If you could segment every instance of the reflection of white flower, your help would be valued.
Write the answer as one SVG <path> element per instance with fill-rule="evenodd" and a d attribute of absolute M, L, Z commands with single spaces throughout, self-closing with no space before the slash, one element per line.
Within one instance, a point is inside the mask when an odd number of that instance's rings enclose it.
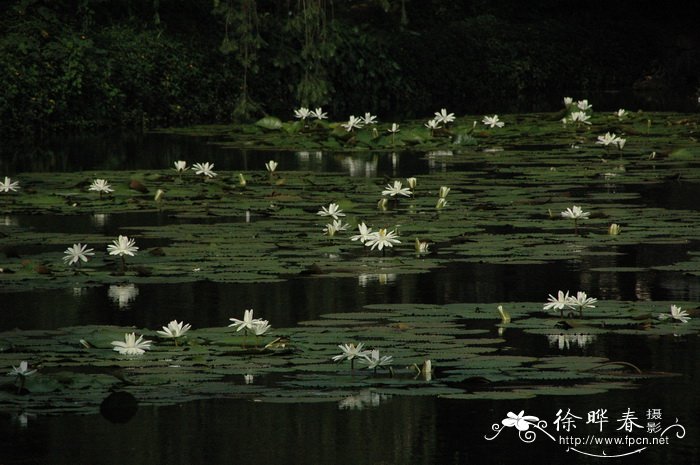
<path fill-rule="evenodd" d="M 127 308 L 132 301 L 135 300 L 139 293 L 138 288 L 133 284 L 122 284 L 118 285 L 110 285 L 108 292 L 108 297 L 115 303 L 117 303 L 119 308 L 122 309 Z"/>
<path fill-rule="evenodd" d="M 338 409 L 353 409 L 360 410 L 369 407 L 378 407 L 382 401 L 391 398 L 391 395 L 385 394 L 381 394 L 371 389 L 366 389 L 359 392 L 358 394 L 349 396 L 341 400 L 338 405 Z"/>
<path fill-rule="evenodd" d="M 107 223 L 109 219 L 109 214 L 99 213 L 95 213 L 91 218 L 92 223 L 95 227 L 100 228 L 104 227 Z"/>
<path fill-rule="evenodd" d="M 388 285 L 392 284 L 396 282 L 397 275 L 393 273 L 383 273 L 379 274 L 360 274 L 358 277 L 358 285 L 361 287 L 366 287 L 373 283 L 377 283 L 380 285 Z"/>
<path fill-rule="evenodd" d="M 507 418 L 502 420 L 502 424 L 507 427 L 511 427 L 515 426 L 519 431 L 528 431 L 530 424 L 535 424 L 539 421 L 539 417 L 524 415 L 524 410 L 518 413 L 517 415 L 512 412 L 508 412 Z"/>
<path fill-rule="evenodd" d="M 144 340 L 142 335 L 136 339 L 135 333 L 125 333 L 125 341 L 114 341 L 110 343 L 114 346 L 113 350 L 118 352 L 123 355 L 141 355 L 151 348 L 152 341 L 148 340 Z"/>
<path fill-rule="evenodd" d="M 682 323 L 686 323 L 692 318 L 688 316 L 688 312 L 675 305 L 671 305 L 670 314 L 659 314 L 659 319 L 661 320 L 672 319 L 680 321 Z"/>
<path fill-rule="evenodd" d="M 88 256 L 94 256 L 93 248 L 88 249 L 86 244 L 77 243 L 68 248 L 63 252 L 66 254 L 63 258 L 64 262 L 69 265 L 72 265 L 81 261 L 86 263 L 88 260 Z"/>
<path fill-rule="evenodd" d="M 191 324 L 184 324 L 184 322 L 179 322 L 176 320 L 172 320 L 167 326 L 163 326 L 163 330 L 158 330 L 156 333 L 163 337 L 175 339 L 182 336 L 191 328 Z"/>
<path fill-rule="evenodd" d="M 560 350 L 568 350 L 572 347 L 584 348 L 591 344 L 596 339 L 595 335 L 587 334 L 549 334 L 547 338 L 550 346 L 554 347 L 555 345 Z"/>
<path fill-rule="evenodd" d="M 331 203 L 327 208 L 322 206 L 320 211 L 317 212 L 317 215 L 327 217 L 325 216 L 329 216 L 336 220 L 347 215 L 342 211 L 337 203 Z"/>

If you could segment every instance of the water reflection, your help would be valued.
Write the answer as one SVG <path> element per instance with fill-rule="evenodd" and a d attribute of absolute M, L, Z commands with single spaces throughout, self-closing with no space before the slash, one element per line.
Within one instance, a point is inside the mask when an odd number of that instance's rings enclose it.
<path fill-rule="evenodd" d="M 573 348 L 584 349 L 596 340 L 596 336 L 591 334 L 570 334 L 555 334 L 547 335 L 547 339 L 549 343 L 550 347 L 557 347 L 560 351 L 569 350 Z"/>
<path fill-rule="evenodd" d="M 357 279 L 358 279 L 358 285 L 361 287 L 366 287 L 373 284 L 386 285 L 394 285 L 397 279 L 397 274 L 387 273 L 383 273 L 381 274 L 360 274 Z"/>
<path fill-rule="evenodd" d="M 357 394 L 349 396 L 341 400 L 338 404 L 338 409 L 343 410 L 347 409 L 354 410 L 360 410 L 368 408 L 378 407 L 382 403 L 392 398 L 392 396 L 388 394 L 384 394 L 377 392 L 373 389 L 364 389 Z"/>
<path fill-rule="evenodd" d="M 116 285 L 110 285 L 108 289 L 108 297 L 116 304 L 120 310 L 126 310 L 130 308 L 132 303 L 139 294 L 139 289 L 133 284 L 120 284 Z"/>

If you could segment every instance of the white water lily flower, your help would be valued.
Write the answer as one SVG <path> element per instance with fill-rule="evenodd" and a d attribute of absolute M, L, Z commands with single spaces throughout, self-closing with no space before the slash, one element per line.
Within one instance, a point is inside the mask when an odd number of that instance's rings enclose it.
<path fill-rule="evenodd" d="M 266 170 L 271 173 L 274 173 L 278 165 L 277 161 L 271 160 L 270 161 L 265 163 Z"/>
<path fill-rule="evenodd" d="M 590 216 L 590 212 L 584 212 L 580 206 L 574 206 L 571 208 L 567 208 L 565 211 L 561 212 L 561 216 L 565 218 L 574 219 L 579 219 L 581 218 L 586 219 Z"/>
<path fill-rule="evenodd" d="M 614 113 L 619 119 L 623 119 L 626 116 L 627 112 L 627 111 L 623 109 L 619 109 L 618 111 Z"/>
<path fill-rule="evenodd" d="M 626 139 L 618 137 L 615 143 L 620 151 L 621 150 L 624 148 L 624 147 L 626 143 Z"/>
<path fill-rule="evenodd" d="M 400 130 L 399 128 L 401 126 L 393 122 L 391 128 L 387 129 L 388 132 L 392 134 L 395 134 L 401 131 Z"/>
<path fill-rule="evenodd" d="M 607 147 L 608 145 L 612 144 L 616 144 L 619 138 L 617 137 L 615 133 L 606 132 L 606 134 L 602 136 L 598 136 L 597 139 L 596 144 L 599 144 Z"/>
<path fill-rule="evenodd" d="M 90 191 L 94 191 L 100 193 L 109 193 L 114 192 L 107 180 L 103 179 L 95 179 L 88 189 Z"/>
<path fill-rule="evenodd" d="M 349 224 L 341 222 L 343 221 L 339 219 L 335 220 L 331 224 L 327 224 L 324 229 L 324 233 L 332 237 L 336 232 L 345 231 L 349 228 Z"/>
<path fill-rule="evenodd" d="M 11 192 L 15 192 L 19 190 L 19 182 L 17 181 L 12 181 L 10 177 L 5 176 L 4 182 L 0 181 L 0 192 L 6 193 Z"/>
<path fill-rule="evenodd" d="M 113 350 L 118 352 L 123 355 L 141 355 L 151 348 L 152 341 L 148 340 L 144 340 L 142 335 L 136 339 L 135 333 L 125 333 L 125 341 L 114 341 L 110 343 L 114 346 Z"/>
<path fill-rule="evenodd" d="M 568 107 L 572 105 L 573 103 L 573 99 L 570 97 L 564 97 L 563 100 L 565 107 Z"/>
<path fill-rule="evenodd" d="M 35 373 L 38 370 L 28 370 L 28 362 L 24 361 L 21 361 L 18 367 L 12 366 L 12 370 L 7 375 L 14 376 L 26 377 Z"/>
<path fill-rule="evenodd" d="M 317 212 L 317 215 L 324 216 L 324 217 L 329 216 L 336 220 L 347 215 L 339 208 L 339 205 L 335 203 L 331 203 L 327 208 L 322 206 L 320 211 Z"/>
<path fill-rule="evenodd" d="M 367 111 L 362 119 L 362 123 L 365 125 L 373 125 L 378 124 L 376 120 L 377 116 L 375 115 L 371 115 L 371 113 Z"/>
<path fill-rule="evenodd" d="M 328 119 L 327 114 L 327 113 L 322 111 L 322 107 L 317 107 L 314 111 L 310 112 L 310 116 L 315 118 L 319 120 Z"/>
<path fill-rule="evenodd" d="M 387 195 L 393 197 L 399 195 L 409 197 L 411 196 L 411 192 L 410 188 L 406 187 L 402 187 L 402 181 L 394 181 L 393 187 L 391 184 L 388 184 L 382 192 L 382 195 Z"/>
<path fill-rule="evenodd" d="M 357 118 L 353 115 L 352 114 L 349 118 L 347 123 L 345 123 L 341 124 L 342 127 L 346 129 L 347 132 L 350 132 L 355 129 L 359 129 L 363 127 L 362 119 L 361 118 Z"/>
<path fill-rule="evenodd" d="M 567 307 L 571 300 L 568 289 L 565 293 L 559 289 L 557 298 L 550 294 L 548 299 L 548 303 L 543 305 L 543 310 L 558 310 L 562 311 L 566 307 Z"/>
<path fill-rule="evenodd" d="M 590 105 L 587 99 L 583 99 L 578 101 L 576 106 L 582 111 L 584 111 L 584 112 L 589 110 L 592 109 L 592 105 Z"/>
<path fill-rule="evenodd" d="M 179 322 L 176 320 L 172 320 L 167 326 L 163 326 L 163 330 L 156 331 L 160 336 L 174 339 L 180 337 L 186 333 L 191 328 L 191 324 L 184 324 L 184 322 Z"/>
<path fill-rule="evenodd" d="M 451 189 L 450 187 L 445 186 L 441 186 L 439 190 L 439 198 L 445 199 L 446 197 L 449 193 Z"/>
<path fill-rule="evenodd" d="M 454 113 L 450 113 L 448 114 L 445 108 L 442 108 L 440 112 L 435 112 L 435 120 L 436 120 L 440 123 L 442 123 L 447 124 L 452 122 L 456 120 L 455 119 Z"/>
<path fill-rule="evenodd" d="M 361 243 L 365 243 L 368 239 L 369 240 L 373 237 L 372 233 L 372 229 L 367 227 L 363 221 L 362 223 L 358 225 L 359 234 L 351 237 L 350 239 L 353 241 L 358 241 L 358 239 Z"/>
<path fill-rule="evenodd" d="M 380 356 L 379 351 L 380 350 L 374 349 L 369 354 L 365 354 L 362 358 L 358 359 L 360 363 L 366 364 L 368 369 L 376 369 L 377 367 L 390 366 L 393 361 L 393 356 Z"/>
<path fill-rule="evenodd" d="M 427 121 L 428 122 L 424 124 L 424 126 L 432 131 L 440 128 L 440 121 L 438 121 L 436 117 L 432 119 Z"/>
<path fill-rule="evenodd" d="M 420 241 L 417 237 L 415 240 L 415 252 L 419 254 L 425 254 L 430 252 L 429 248 L 430 244 L 430 243 L 424 241 Z"/>
<path fill-rule="evenodd" d="M 683 310 L 679 307 L 675 305 L 671 305 L 670 314 L 659 314 L 659 319 L 663 320 L 670 319 L 678 320 L 682 323 L 686 323 L 692 318 L 688 316 L 687 311 Z"/>
<path fill-rule="evenodd" d="M 371 251 L 375 249 L 375 247 L 382 251 L 384 247 L 391 248 L 396 244 L 402 243 L 397 239 L 398 236 L 394 230 L 387 232 L 387 228 L 381 228 L 378 232 L 372 233 L 372 238 L 364 242 L 365 246 L 371 247 Z"/>
<path fill-rule="evenodd" d="M 181 173 L 189 169 L 189 167 L 187 167 L 187 165 L 186 161 L 180 160 L 174 162 L 174 169 L 179 173 Z"/>
<path fill-rule="evenodd" d="M 253 333 L 257 336 L 262 336 L 272 328 L 268 320 L 258 320 L 257 322 L 253 324 L 253 328 L 252 329 Z"/>
<path fill-rule="evenodd" d="M 88 260 L 88 256 L 95 256 L 92 248 L 87 249 L 87 246 L 80 243 L 77 243 L 68 248 L 63 252 L 66 254 L 63 258 L 64 262 L 69 265 L 72 265 L 81 261 L 86 263 Z"/>
<path fill-rule="evenodd" d="M 308 118 L 308 117 L 312 115 L 312 113 L 309 109 L 305 107 L 300 107 L 302 108 L 296 109 L 294 111 L 295 117 L 299 119 L 304 120 Z"/>
<path fill-rule="evenodd" d="M 195 169 L 195 174 L 199 175 L 200 174 L 210 178 L 216 177 L 218 174 L 213 171 L 214 165 L 213 163 L 206 162 L 204 163 L 197 163 L 193 164 L 193 169 Z"/>
<path fill-rule="evenodd" d="M 108 245 L 107 250 L 110 255 L 121 256 L 128 255 L 133 256 L 138 252 L 139 247 L 135 246 L 135 239 L 131 239 L 126 236 L 119 235 L 117 240 L 114 240 L 112 245 Z"/>
<path fill-rule="evenodd" d="M 416 188 L 417 182 L 417 178 L 413 177 L 410 177 L 406 179 L 408 185 L 411 190 L 413 190 Z"/>
<path fill-rule="evenodd" d="M 485 125 L 489 126 L 490 128 L 499 127 L 499 128 L 503 127 L 505 123 L 501 121 L 499 121 L 499 119 L 498 115 L 494 115 L 493 117 L 486 116 L 482 119 L 482 123 Z"/>
<path fill-rule="evenodd" d="M 335 236 L 335 234 L 337 231 L 332 223 L 326 224 L 323 230 L 324 235 L 331 237 Z"/>
<path fill-rule="evenodd" d="M 253 330 L 253 327 L 263 320 L 259 319 L 254 319 L 253 316 L 254 312 L 253 309 L 246 309 L 244 312 L 244 316 L 243 320 L 239 320 L 235 318 L 230 318 L 230 321 L 233 321 L 233 323 L 227 326 L 236 328 L 236 331 L 245 330 Z"/>
<path fill-rule="evenodd" d="M 580 112 L 572 112 L 570 116 L 572 122 L 577 123 L 581 123 L 590 125 L 591 124 L 589 115 L 582 111 L 578 111 Z"/>
<path fill-rule="evenodd" d="M 568 306 L 573 309 L 578 309 L 580 313 L 584 308 L 596 308 L 593 304 L 597 302 L 597 298 L 587 297 L 586 292 L 578 291 L 575 297 L 571 296 L 567 305 Z"/>
<path fill-rule="evenodd" d="M 340 355 L 333 356 L 332 359 L 333 361 L 337 362 L 341 361 L 345 359 L 350 360 L 357 358 L 363 357 L 369 353 L 369 351 L 363 350 L 364 344 L 362 343 L 358 343 L 357 346 L 351 342 L 350 344 L 344 344 L 338 345 L 342 352 Z"/>

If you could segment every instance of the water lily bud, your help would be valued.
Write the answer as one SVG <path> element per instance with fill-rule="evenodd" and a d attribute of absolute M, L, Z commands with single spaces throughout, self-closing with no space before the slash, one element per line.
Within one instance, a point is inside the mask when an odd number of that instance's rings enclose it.
<path fill-rule="evenodd" d="M 440 209 L 444 208 L 447 204 L 447 203 L 446 199 L 441 197 L 442 198 L 439 198 L 435 208 L 439 210 Z"/>
<path fill-rule="evenodd" d="M 621 228 L 618 224 L 614 223 L 610 225 L 608 233 L 614 236 L 619 234 L 621 230 Z"/>
<path fill-rule="evenodd" d="M 384 198 L 383 198 L 379 200 L 377 204 L 377 208 L 380 210 L 385 211 L 388 209 L 388 199 Z"/>
<path fill-rule="evenodd" d="M 165 193 L 162 189 L 158 189 L 154 197 L 154 201 L 158 203 L 162 201 L 163 198 Z"/>
<path fill-rule="evenodd" d="M 242 173 L 240 173 L 238 174 L 239 180 L 239 186 L 242 187 L 246 187 L 247 183 L 247 182 Z"/>
<path fill-rule="evenodd" d="M 421 372 L 423 376 L 426 381 L 430 381 L 432 378 L 432 363 L 430 359 L 426 359 L 423 364 Z"/>
<path fill-rule="evenodd" d="M 407 178 L 407 183 L 409 187 L 411 190 L 415 189 L 415 188 L 417 184 L 417 179 L 414 177 L 409 177 L 411 178 Z"/>
<path fill-rule="evenodd" d="M 439 190 L 439 196 L 441 199 L 445 199 L 451 189 L 449 187 L 445 186 L 441 186 Z"/>
<path fill-rule="evenodd" d="M 511 318 L 507 311 L 505 311 L 502 305 L 498 305 L 497 309 L 501 317 L 502 323 L 505 324 L 510 323 L 511 319 Z"/>

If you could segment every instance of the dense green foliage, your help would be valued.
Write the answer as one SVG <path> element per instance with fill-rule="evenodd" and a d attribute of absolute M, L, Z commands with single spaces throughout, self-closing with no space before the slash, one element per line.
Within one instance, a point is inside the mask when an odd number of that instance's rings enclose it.
<path fill-rule="evenodd" d="M 256 118 L 266 113 L 290 118 L 292 107 L 324 105 L 338 119 L 365 111 L 407 115 L 424 114 L 444 105 L 463 112 L 551 109 L 564 94 L 631 88 L 636 81 L 681 90 L 689 96 L 698 85 L 698 34 L 684 24 L 683 14 L 672 16 L 643 2 L 631 10 L 617 4 L 602 15 L 595 6 L 543 1 L 525 9 L 513 8 L 512 2 L 469 2 L 390 0 L 346 1 L 312 0 L 280 2 L 261 0 L 156 0 L 152 2 L 91 0 L 71 1 L 14 0 L 0 8 L 0 123 L 3 131 L 28 131 L 111 126 L 151 126 Z"/>

